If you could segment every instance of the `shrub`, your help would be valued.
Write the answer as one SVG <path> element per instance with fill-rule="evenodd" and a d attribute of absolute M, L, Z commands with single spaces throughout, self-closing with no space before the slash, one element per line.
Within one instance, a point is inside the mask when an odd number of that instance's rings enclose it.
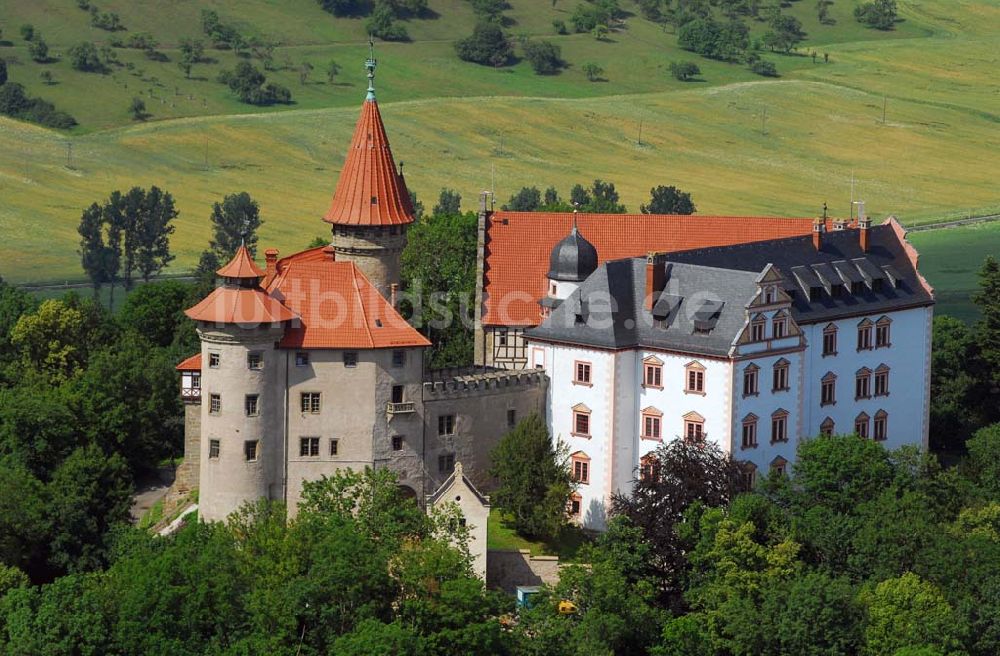
<path fill-rule="evenodd" d="M 6 61 L 0 57 L 0 86 L 4 85 L 8 78 L 8 73 Z"/>
<path fill-rule="evenodd" d="M 395 13 L 390 2 L 382 0 L 377 2 L 370 18 L 366 21 L 365 26 L 368 33 L 387 41 L 405 41 L 409 39 L 407 31 L 404 26 L 395 21 Z"/>
<path fill-rule="evenodd" d="M 86 72 L 104 72 L 105 68 L 99 56 L 98 50 L 94 44 L 90 42 L 84 42 L 70 48 L 68 52 L 71 66 L 75 69 Z"/>
<path fill-rule="evenodd" d="M 749 67 L 752 72 L 759 75 L 767 77 L 778 77 L 778 73 L 775 64 L 769 61 L 762 59 L 756 59 L 751 63 Z"/>
<path fill-rule="evenodd" d="M 56 110 L 54 105 L 41 99 L 27 96 L 23 86 L 17 83 L 10 82 L 0 86 L 0 114 L 54 128 L 67 129 L 77 125 L 76 120 L 70 115 L 64 112 Z"/>
<path fill-rule="evenodd" d="M 146 106 L 143 100 L 138 97 L 134 97 L 131 102 L 129 107 L 129 111 L 133 117 L 134 120 L 143 120 L 147 117 Z"/>
<path fill-rule="evenodd" d="M 33 61 L 41 63 L 47 62 L 49 49 L 45 41 L 39 36 L 29 44 L 28 51 Z"/>
<path fill-rule="evenodd" d="M 564 35 L 568 33 L 568 30 L 564 21 L 557 19 L 552 21 L 552 25 L 557 34 Z"/>
<path fill-rule="evenodd" d="M 290 90 L 280 85 L 266 82 L 265 75 L 248 62 L 239 62 L 233 71 L 224 71 L 219 77 L 219 81 L 229 86 L 236 94 L 242 102 L 255 105 L 269 105 L 279 103 L 290 103 L 292 99 Z"/>
<path fill-rule="evenodd" d="M 687 81 L 696 76 L 701 74 L 700 69 L 694 62 L 686 61 L 671 62 L 669 68 L 671 75 L 681 81 Z"/>
<path fill-rule="evenodd" d="M 19 30 L 21 37 L 26 41 L 32 41 L 34 34 L 34 29 L 33 25 L 29 24 L 22 24 Z"/>
<path fill-rule="evenodd" d="M 570 19 L 575 31 L 579 33 L 592 32 L 600 25 L 607 26 L 611 24 L 612 20 L 620 15 L 620 8 L 615 0 L 601 0 L 592 4 L 586 3 L 577 5 Z"/>
<path fill-rule="evenodd" d="M 897 7 L 896 0 L 875 0 L 864 3 L 854 8 L 854 15 L 857 21 L 870 27 L 882 30 L 889 30 L 893 29 L 897 16 Z"/>
<path fill-rule="evenodd" d="M 588 62 L 583 65 L 582 69 L 588 80 L 592 82 L 600 80 L 605 70 L 597 64 L 592 62 Z"/>
<path fill-rule="evenodd" d="M 500 66 L 508 64 L 513 56 L 512 47 L 509 40 L 499 25 L 495 23 L 480 23 L 475 27 L 471 36 L 456 42 L 455 47 L 459 58 L 466 61 L 487 65 Z"/>
<path fill-rule="evenodd" d="M 540 74 L 554 74 L 566 65 L 561 58 L 561 51 L 560 47 L 548 41 L 538 41 L 536 42 L 529 42 L 524 45 L 525 58 L 529 61 L 535 73 Z"/>

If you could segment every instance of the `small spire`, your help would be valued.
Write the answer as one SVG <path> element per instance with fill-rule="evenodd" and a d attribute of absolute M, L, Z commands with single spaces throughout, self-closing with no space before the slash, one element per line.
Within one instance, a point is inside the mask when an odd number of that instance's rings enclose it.
<path fill-rule="evenodd" d="M 571 234 L 576 235 L 578 234 L 577 215 L 577 210 L 578 209 L 574 208 L 573 217 L 573 222 Z"/>
<path fill-rule="evenodd" d="M 374 39 L 372 35 L 369 35 L 369 41 L 370 51 L 369 58 L 365 61 L 365 66 L 367 70 L 368 86 L 367 91 L 366 100 L 373 101 L 375 100 L 375 91 L 374 86 L 375 70 L 377 63 L 374 53 Z"/>
<path fill-rule="evenodd" d="M 823 207 L 823 212 L 822 217 L 824 220 L 828 218 L 828 209 L 827 204 L 824 200 Z"/>

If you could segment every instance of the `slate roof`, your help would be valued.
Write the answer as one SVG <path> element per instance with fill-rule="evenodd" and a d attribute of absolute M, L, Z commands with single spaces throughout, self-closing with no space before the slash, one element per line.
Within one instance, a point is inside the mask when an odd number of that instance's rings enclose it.
<path fill-rule="evenodd" d="M 684 351 L 696 354 L 726 356 L 745 322 L 745 307 L 756 294 L 758 273 L 690 264 L 668 264 L 668 278 L 665 293 L 660 296 L 651 313 L 645 309 L 646 258 L 631 258 L 604 263 L 539 326 L 524 331 L 529 338 L 617 349 L 642 347 Z M 695 332 L 696 323 L 710 322 L 712 327 L 708 333 Z M 654 315 L 666 321 L 666 328 L 654 326 Z M 577 323 L 577 315 L 583 315 L 583 323 Z"/>
<path fill-rule="evenodd" d="M 677 263 L 693 263 L 760 273 L 768 263 L 773 264 L 784 279 L 783 289 L 792 292 L 792 317 L 799 323 L 826 321 L 842 317 L 893 311 L 909 307 L 930 305 L 934 302 L 933 291 L 918 272 L 916 252 L 905 239 L 905 232 L 895 219 L 891 218 L 886 223 L 869 228 L 869 248 L 867 252 L 861 249 L 857 227 L 823 234 L 821 251 L 815 250 L 811 237 L 793 237 L 756 243 L 698 249 L 668 254 L 667 261 Z M 818 300 L 810 301 L 810 286 L 824 289 Z M 851 282 L 862 283 L 860 293 L 851 294 Z M 831 296 L 834 285 L 844 285 L 844 289 L 837 297 Z"/>
<path fill-rule="evenodd" d="M 486 326 L 535 326 L 541 322 L 539 302 L 547 293 L 546 273 L 553 247 L 571 232 L 574 213 L 496 211 L 487 218 L 483 286 L 482 323 Z M 690 215 L 615 214 L 592 214 L 578 213 L 577 218 L 579 232 L 597 249 L 598 263 L 644 255 L 650 251 L 675 251 L 811 234 L 814 218 L 800 218 Z"/>
<path fill-rule="evenodd" d="M 554 247 L 550 256 L 550 266 L 546 277 L 552 280 L 580 282 L 587 278 L 598 267 L 598 256 L 596 248 L 579 232 L 575 222 L 571 233 L 567 236 Z"/>

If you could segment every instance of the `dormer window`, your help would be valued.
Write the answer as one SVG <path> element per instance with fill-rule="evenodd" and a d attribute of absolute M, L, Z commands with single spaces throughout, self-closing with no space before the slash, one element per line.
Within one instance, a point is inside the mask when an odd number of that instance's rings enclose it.
<path fill-rule="evenodd" d="M 765 304 L 773 304 L 776 300 L 776 289 L 772 286 L 767 286 L 764 291 L 764 300 Z"/>
<path fill-rule="evenodd" d="M 779 339 L 785 337 L 787 333 L 788 321 L 787 316 L 782 313 L 778 313 L 772 320 L 772 331 L 774 339 Z"/>
<path fill-rule="evenodd" d="M 757 342 L 765 340 L 765 334 L 766 320 L 763 316 L 759 315 L 751 321 L 751 341 Z"/>
<path fill-rule="evenodd" d="M 839 298 L 843 296 L 844 290 L 844 285 L 840 284 L 833 284 L 831 287 L 831 297 L 835 298 Z"/>
<path fill-rule="evenodd" d="M 817 302 L 822 298 L 823 288 L 814 286 L 809 288 L 809 302 Z"/>
<path fill-rule="evenodd" d="M 859 295 L 863 294 L 865 290 L 865 286 L 864 282 L 851 282 L 851 295 Z"/>

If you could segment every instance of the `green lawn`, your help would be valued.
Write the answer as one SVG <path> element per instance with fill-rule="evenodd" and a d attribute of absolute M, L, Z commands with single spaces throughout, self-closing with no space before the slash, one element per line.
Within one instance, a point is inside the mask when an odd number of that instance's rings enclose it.
<path fill-rule="evenodd" d="M 1000 222 L 921 232 L 911 233 L 909 237 L 920 253 L 920 268 L 934 288 L 937 300 L 935 314 L 948 314 L 967 321 L 972 321 L 979 317 L 976 307 L 971 303 L 971 296 L 978 288 L 978 273 L 987 254 L 1000 259 Z"/>
<path fill-rule="evenodd" d="M 568 528 L 553 542 L 533 541 L 529 540 L 517 534 L 503 519 L 500 510 L 494 509 L 489 516 L 487 528 L 487 549 L 502 550 L 515 550 L 528 549 L 533 556 L 545 555 L 549 556 L 554 555 L 559 557 L 561 562 L 574 562 L 579 557 L 581 548 L 588 540 L 583 532 L 574 528 Z"/>

